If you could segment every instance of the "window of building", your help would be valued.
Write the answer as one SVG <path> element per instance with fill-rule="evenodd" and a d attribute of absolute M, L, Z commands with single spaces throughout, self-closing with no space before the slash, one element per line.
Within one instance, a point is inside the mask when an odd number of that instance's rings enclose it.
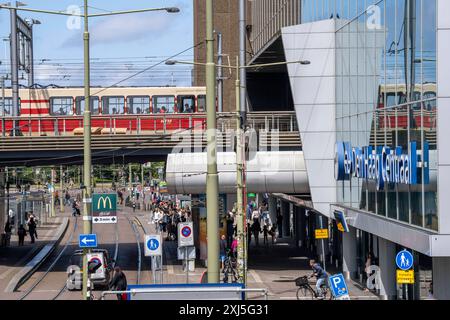
<path fill-rule="evenodd" d="M 160 114 L 169 113 L 174 113 L 175 105 L 175 97 L 173 96 L 154 96 L 152 97 L 153 107 L 153 112 L 156 113 L 162 113 Z"/>
<path fill-rule="evenodd" d="M 54 97 L 50 98 L 50 114 L 53 115 L 62 116 L 69 115 L 73 115 L 73 97 Z"/>
<path fill-rule="evenodd" d="M 127 99 L 127 113 L 130 114 L 149 114 L 150 112 L 150 97 L 148 96 L 128 96 Z"/>
<path fill-rule="evenodd" d="M 102 114 L 115 115 L 120 114 L 124 114 L 125 112 L 125 98 L 120 96 L 103 96 L 102 99 Z"/>
<path fill-rule="evenodd" d="M 76 97 L 75 101 L 76 109 L 76 114 L 78 115 L 82 115 L 84 114 L 85 106 L 85 97 L 78 96 L 80 97 Z M 91 97 L 90 98 L 90 102 L 91 114 L 94 115 L 98 115 L 99 113 L 99 97 L 95 97 L 93 96 Z"/>
<path fill-rule="evenodd" d="M 183 96 L 181 95 L 177 97 L 177 101 L 178 107 L 177 109 L 179 113 L 193 113 L 195 109 L 195 96 Z"/>

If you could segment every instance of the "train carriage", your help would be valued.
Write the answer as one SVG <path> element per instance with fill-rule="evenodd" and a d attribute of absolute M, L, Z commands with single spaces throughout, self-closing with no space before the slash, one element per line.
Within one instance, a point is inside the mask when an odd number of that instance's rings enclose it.
<path fill-rule="evenodd" d="M 167 131 L 191 128 L 194 121 L 203 123 L 206 107 L 205 87 L 118 87 L 110 88 L 92 87 L 90 100 L 93 130 L 100 131 L 95 133 L 118 133 L 154 131 L 162 130 Z M 19 107 L 18 126 L 21 132 L 33 135 L 62 134 L 76 134 L 82 133 L 84 106 L 84 87 L 72 88 L 19 89 Z M 2 132 L 9 132 L 13 129 L 12 106 L 12 94 L 11 89 L 6 89 L 4 108 L 0 105 L 0 112 L 2 116 Z"/>

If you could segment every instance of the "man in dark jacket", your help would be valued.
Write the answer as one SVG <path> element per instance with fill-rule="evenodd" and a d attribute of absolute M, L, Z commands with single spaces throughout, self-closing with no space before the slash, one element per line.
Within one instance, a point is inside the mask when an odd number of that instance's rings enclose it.
<path fill-rule="evenodd" d="M 121 269 L 120 267 L 115 267 L 114 270 L 114 275 L 111 281 L 109 286 L 110 290 L 115 291 L 125 291 L 127 288 L 127 280 L 125 275 Z M 118 301 L 119 300 L 124 300 L 122 294 L 117 294 Z"/>

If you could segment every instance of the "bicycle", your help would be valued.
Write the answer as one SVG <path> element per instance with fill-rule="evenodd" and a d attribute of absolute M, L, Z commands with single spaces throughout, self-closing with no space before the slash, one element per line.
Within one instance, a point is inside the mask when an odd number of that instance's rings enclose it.
<path fill-rule="evenodd" d="M 314 299 L 321 299 L 326 300 L 328 295 L 330 300 L 332 299 L 332 296 L 329 290 L 327 283 L 322 284 L 321 289 L 322 296 L 319 296 L 316 291 L 311 285 L 309 281 L 309 277 L 307 276 L 303 276 L 296 279 L 295 278 L 295 283 L 298 288 L 297 290 L 296 297 L 297 295 L 297 300 L 302 300 L 310 298 L 313 300 Z"/>
<path fill-rule="evenodd" d="M 229 274 L 231 274 L 232 282 L 232 283 L 236 283 L 240 281 L 240 277 L 237 270 L 237 261 L 235 257 L 228 251 L 227 256 L 224 262 L 224 267 L 223 271 L 224 275 L 223 281 L 224 283 L 228 283 Z"/>

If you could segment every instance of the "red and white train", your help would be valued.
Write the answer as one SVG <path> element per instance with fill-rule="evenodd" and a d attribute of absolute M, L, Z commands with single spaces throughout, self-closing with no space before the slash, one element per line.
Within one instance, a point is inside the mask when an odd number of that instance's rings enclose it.
<path fill-rule="evenodd" d="M 197 120 L 202 118 L 205 114 L 206 106 L 206 87 L 120 87 L 108 88 L 92 87 L 91 92 L 92 127 L 107 129 L 112 126 L 116 129 L 141 130 L 168 130 L 185 129 L 191 126 L 190 120 L 194 115 Z M 68 87 L 66 88 L 26 89 L 19 89 L 19 110 L 18 123 L 21 131 L 35 135 L 57 132 L 67 134 L 73 133 L 76 129 L 82 127 L 84 107 L 84 89 L 80 87 Z M 2 99 L 0 95 L 0 114 L 3 118 L 1 130 L 8 132 L 12 130 L 14 122 L 12 116 L 12 89 L 5 89 L 4 109 L 2 105 Z"/>

